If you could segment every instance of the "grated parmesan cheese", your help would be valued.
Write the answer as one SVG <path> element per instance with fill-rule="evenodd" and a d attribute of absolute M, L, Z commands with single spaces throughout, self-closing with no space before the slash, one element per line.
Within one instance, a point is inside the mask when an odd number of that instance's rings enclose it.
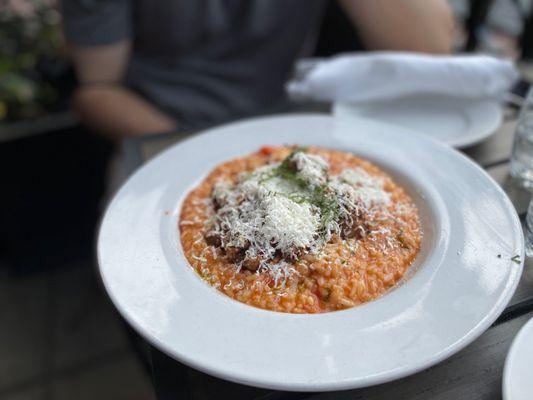
<path fill-rule="evenodd" d="M 384 183 L 382 179 L 380 178 L 373 177 L 361 168 L 357 168 L 353 169 L 345 169 L 338 175 L 336 185 L 344 192 L 349 193 L 349 196 L 361 201 L 368 209 L 375 205 L 380 205 L 387 206 L 391 203 L 390 194 L 383 189 Z"/>
<path fill-rule="evenodd" d="M 307 153 L 300 151 L 293 154 L 290 160 L 294 162 L 299 175 L 303 179 L 313 186 L 318 186 L 324 184 L 327 178 L 327 171 L 329 166 L 325 159 L 320 156 Z"/>
<path fill-rule="evenodd" d="M 262 264 L 257 271 L 258 274 L 265 272 L 271 277 L 274 282 L 274 288 L 279 286 L 284 287 L 286 282 L 291 276 L 295 275 L 299 275 L 296 269 L 286 262 L 283 261 L 279 263 L 270 264 L 266 266 Z"/>
<path fill-rule="evenodd" d="M 289 190 L 286 182 L 280 179 L 270 179 L 262 185 L 260 173 L 253 176 L 237 185 L 227 196 L 226 203 L 217 213 L 221 226 L 229 231 L 225 240 L 226 246 L 239 247 L 248 247 L 245 254 L 250 258 L 272 258 L 277 250 L 286 255 L 294 248 L 302 248 L 313 247 L 319 223 L 319 217 L 316 208 L 306 203 L 299 204 L 284 196 Z"/>
<path fill-rule="evenodd" d="M 296 151 L 281 163 L 274 163 L 260 167 L 250 173 L 241 174 L 237 183 L 217 182 L 214 187 L 212 196 L 217 209 L 211 222 L 212 230 L 222 249 L 242 252 L 242 260 L 235 263 L 238 272 L 245 260 L 255 260 L 257 273 L 266 273 L 273 279 L 274 285 L 285 284 L 286 279 L 298 272 L 285 260 L 297 258 L 301 253 L 317 253 L 334 235 L 344 233 L 347 225 L 365 234 L 365 227 L 357 224 L 363 214 L 371 214 L 375 208 L 382 208 L 390 203 L 390 194 L 383 189 L 383 180 L 371 176 L 362 169 L 347 169 L 337 176 L 328 177 L 328 163 L 321 156 Z"/>

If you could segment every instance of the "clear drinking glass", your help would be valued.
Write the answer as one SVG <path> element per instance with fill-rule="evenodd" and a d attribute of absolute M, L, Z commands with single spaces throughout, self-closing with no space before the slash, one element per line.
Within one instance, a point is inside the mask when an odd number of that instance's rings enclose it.
<path fill-rule="evenodd" d="M 533 257 L 533 197 L 529 204 L 528 210 L 526 218 L 525 241 L 525 251 L 527 257 Z"/>
<path fill-rule="evenodd" d="M 511 176 L 522 186 L 529 189 L 533 189 L 533 86 L 529 91 L 520 112 L 519 119 L 514 139 L 511 160 Z"/>

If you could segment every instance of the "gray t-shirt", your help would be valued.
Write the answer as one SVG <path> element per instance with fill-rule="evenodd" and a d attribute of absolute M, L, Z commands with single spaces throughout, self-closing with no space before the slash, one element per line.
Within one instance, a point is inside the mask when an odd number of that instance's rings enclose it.
<path fill-rule="evenodd" d="M 166 111 L 189 124 L 205 124 L 266 111 L 283 97 L 283 85 L 290 73 L 295 59 L 304 52 L 320 19 L 324 7 L 323 0 L 64 0 L 62 4 L 65 36 L 71 44 L 90 46 L 108 44 L 128 38 L 133 41 L 133 53 L 125 83 Z"/>

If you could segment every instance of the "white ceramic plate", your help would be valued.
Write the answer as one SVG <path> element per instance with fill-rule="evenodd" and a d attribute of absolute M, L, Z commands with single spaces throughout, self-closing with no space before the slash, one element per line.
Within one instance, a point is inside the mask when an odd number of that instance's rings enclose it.
<path fill-rule="evenodd" d="M 530 319 L 520 330 L 513 342 L 506 359 L 503 376 L 503 400 L 531 400 L 533 392 L 532 366 L 533 358 L 533 319 Z"/>
<path fill-rule="evenodd" d="M 345 124 L 332 117 L 311 114 L 260 118 L 222 126 L 175 145 L 145 165 L 131 177 L 112 200 L 102 222 L 98 242 L 98 259 L 103 282 L 115 306 L 132 326 L 156 347 L 183 363 L 218 377 L 248 385 L 285 390 L 312 391 L 356 388 L 385 382 L 411 374 L 439 362 L 464 347 L 490 326 L 507 304 L 518 282 L 523 267 L 509 260 L 517 254 L 523 259 L 522 230 L 513 206 L 500 188 L 485 172 L 459 153 L 421 135 L 382 123 L 361 119 Z M 185 261 L 179 241 L 177 222 L 181 203 L 186 193 L 220 162 L 255 151 L 263 144 L 285 144 L 315 145 L 352 152 L 375 162 L 406 187 L 419 207 L 424 235 L 422 248 L 408 280 L 380 299 L 352 309 L 317 315 L 292 315 L 257 309 L 230 299 L 202 281 Z"/>
<path fill-rule="evenodd" d="M 429 135 L 435 139 L 454 147 L 461 148 L 469 146 L 479 142 L 493 134 L 501 124 L 503 115 L 502 109 L 497 101 L 489 99 L 466 99 L 429 95 L 414 96 L 384 102 L 355 105 L 347 103 L 336 103 L 333 108 L 333 114 L 341 118 L 362 117 L 369 118 L 400 126 Z"/>

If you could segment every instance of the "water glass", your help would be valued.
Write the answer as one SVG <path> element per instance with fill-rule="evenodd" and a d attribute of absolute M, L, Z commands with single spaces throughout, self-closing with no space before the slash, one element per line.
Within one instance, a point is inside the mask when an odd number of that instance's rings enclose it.
<path fill-rule="evenodd" d="M 519 118 L 514 140 L 511 159 L 511 175 L 521 186 L 529 189 L 533 189 L 533 86 L 529 91 L 520 112 Z"/>
<path fill-rule="evenodd" d="M 529 204 L 526 218 L 525 241 L 525 251 L 527 257 L 533 257 L 533 197 Z"/>

